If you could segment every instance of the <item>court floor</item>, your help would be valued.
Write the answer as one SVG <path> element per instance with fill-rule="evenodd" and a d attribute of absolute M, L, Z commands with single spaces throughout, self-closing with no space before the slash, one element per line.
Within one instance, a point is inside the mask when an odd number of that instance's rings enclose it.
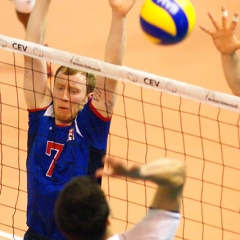
<path fill-rule="evenodd" d="M 196 118 L 192 118 L 189 113 L 182 116 L 186 121 L 184 125 L 190 135 L 185 140 L 189 145 L 184 151 L 179 147 L 182 143 L 180 138 L 168 130 L 167 135 L 168 141 L 174 141 L 175 145 L 169 155 L 178 156 L 177 152 L 186 151 L 195 157 L 185 158 L 189 165 L 191 179 L 187 185 L 185 192 L 184 209 L 186 216 L 185 222 L 181 226 L 176 239 L 181 239 L 183 229 L 188 229 L 184 239 L 209 240 L 212 232 L 221 239 L 240 240 L 240 234 L 238 227 L 240 223 L 239 214 L 230 215 L 228 211 L 220 214 L 208 205 L 221 203 L 223 208 L 239 213 L 240 205 L 239 184 L 234 181 L 239 175 L 240 166 L 237 159 L 240 155 L 238 144 L 239 139 L 238 124 L 238 114 L 226 111 L 221 114 L 223 122 L 229 121 L 236 127 L 231 127 L 224 123 L 220 124 L 224 129 L 221 141 L 226 144 L 230 143 L 236 147 L 232 151 L 226 146 L 223 151 L 224 159 L 231 155 L 231 159 L 226 164 L 233 172 L 225 171 L 226 177 L 221 179 L 223 163 L 216 160 L 208 161 L 205 165 L 201 160 L 203 155 L 199 140 L 189 137 L 198 130 Z M 202 32 L 198 26 L 201 24 L 212 27 L 206 11 L 212 11 L 221 23 L 221 5 L 226 4 L 231 18 L 235 10 L 240 10 L 240 3 L 234 0 L 202 1 L 193 0 L 197 18 L 195 27 L 191 35 L 182 42 L 172 46 L 159 46 L 148 41 L 142 32 L 139 22 L 139 12 L 144 0 L 138 0 L 127 18 L 127 46 L 124 62 L 125 66 L 217 91 L 231 94 L 223 75 L 220 59 L 220 55 L 215 48 L 209 36 Z M 2 122 L 5 126 L 2 130 L 2 150 L 3 156 L 0 177 L 2 184 L 0 191 L 1 208 L 0 213 L 0 230 L 10 234 L 10 240 L 13 233 L 12 225 L 14 225 L 14 235 L 22 237 L 25 229 L 26 187 L 25 164 L 24 160 L 26 156 L 27 122 L 26 108 L 22 91 L 22 69 L 17 68 L 17 75 L 14 74 L 15 68 L 8 64 L 13 64 L 13 57 L 12 53 L 0 50 L 0 61 L 4 59 L 5 63 L 0 63 L 0 79 L 2 99 Z M 68 0 L 67 2 L 53 0 L 51 5 L 45 43 L 54 48 L 101 60 L 104 58 L 104 48 L 108 32 L 111 13 L 107 1 Z M 148 198 L 145 203 L 135 197 L 145 193 L 146 189 L 134 182 L 127 186 L 125 181 L 116 181 L 110 185 L 106 180 L 104 187 L 114 197 L 110 201 L 117 218 L 115 226 L 117 230 L 121 231 L 126 228 L 130 228 L 145 212 L 145 208 L 138 207 L 150 203 Z M 121 117 L 116 117 L 112 123 L 111 151 L 123 157 L 127 154 L 129 158 L 144 163 L 144 156 L 146 148 L 136 141 L 145 138 L 143 126 L 130 121 L 128 123 L 131 141 L 127 143 L 124 135 L 119 126 L 125 127 Z M 0 34 L 24 40 L 24 30 L 16 17 L 11 1 L 3 0 L 0 3 Z M 148 147 L 149 154 L 147 158 L 152 159 L 163 152 L 156 150 L 163 142 L 156 143 L 155 133 L 162 134 L 157 128 L 153 128 L 149 130 L 148 140 L 153 148 Z M 205 141 L 204 149 L 207 159 L 222 158 L 222 150 L 211 141 Z M 142 119 L 141 106 L 135 101 L 128 101 L 128 116 L 132 119 Z M 176 123 L 179 116 L 174 111 L 170 111 L 166 108 L 163 113 L 165 117 L 165 127 L 179 128 Z M 216 124 L 206 118 L 203 122 L 206 130 L 204 134 L 213 140 L 219 136 L 216 128 Z M 156 116 L 155 107 L 148 106 L 145 120 L 154 125 L 161 116 Z M 141 93 L 138 87 L 128 86 L 125 94 L 138 100 Z M 188 219 L 195 219 L 200 222 L 202 213 L 209 227 L 205 229 L 206 238 L 202 236 L 203 228 Z M 158 94 L 144 89 L 144 98 L 153 103 L 158 98 Z M 170 102 L 173 108 L 178 109 L 179 100 L 173 97 L 163 96 L 167 106 Z M 210 116 L 219 114 L 215 108 L 204 106 L 202 111 Z M 216 229 L 223 226 L 232 233 L 228 238 L 224 238 Z M 122 98 L 120 97 L 117 102 L 116 113 L 121 115 L 123 111 L 122 106 Z M 187 109 L 194 108 L 195 103 L 186 101 L 183 106 Z M 22 66 L 22 56 L 16 55 L 14 59 L 18 65 Z M 138 203 L 127 207 L 125 201 L 120 200 L 118 196 L 122 196 L 124 200 L 128 199 L 132 203 Z M 202 184 L 198 180 L 203 178 L 207 181 L 204 184 L 205 190 L 201 191 Z M 201 201 L 209 203 L 200 210 L 198 205 Z M 128 208 L 129 216 L 126 217 L 120 207 L 124 209 Z M 221 219 L 231 219 L 230 223 L 221 223 Z M 152 196 L 152 187 L 148 186 L 147 193 Z M 221 191 L 220 186 L 228 186 L 227 190 Z M 236 31 L 240 39 L 240 25 Z M 125 221 L 127 217 L 130 223 L 126 226 Z M 216 195 L 210 194 L 214 188 Z M 127 188 L 133 192 L 125 193 Z M 202 175 L 204 167 L 206 175 Z M 125 150 L 130 146 L 132 150 Z M 119 91 L 123 90 L 122 84 Z M 192 209 L 187 208 L 192 205 Z"/>

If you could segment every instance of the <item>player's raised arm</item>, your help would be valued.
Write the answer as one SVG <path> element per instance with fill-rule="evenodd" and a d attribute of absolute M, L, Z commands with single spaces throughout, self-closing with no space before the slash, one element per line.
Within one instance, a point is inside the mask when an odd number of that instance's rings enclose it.
<path fill-rule="evenodd" d="M 237 25 L 239 14 L 238 12 L 235 12 L 231 22 L 228 24 L 228 13 L 226 7 L 222 6 L 222 25 L 219 24 L 211 12 L 208 13 L 208 15 L 215 29 L 216 30 L 210 30 L 203 26 L 199 26 L 202 30 L 211 36 L 215 46 L 221 54 L 222 65 L 225 77 L 230 88 L 235 95 L 240 96 L 240 64 L 238 56 L 236 52 L 240 47 L 240 42 L 237 38 L 235 34 L 235 30 Z"/>
<path fill-rule="evenodd" d="M 106 45 L 105 52 L 105 60 L 106 62 L 118 65 L 122 65 L 122 63 L 125 51 L 125 38 L 126 38 L 125 34 L 126 16 L 127 14 L 133 6 L 136 0 L 109 0 L 109 3 L 112 9 L 112 17 L 109 35 Z M 99 76 L 97 78 L 93 99 L 92 103 L 96 109 L 100 112 L 102 116 L 106 117 L 110 117 L 112 113 L 116 98 L 117 90 L 117 81 L 103 77 Z"/>
<path fill-rule="evenodd" d="M 156 183 L 158 186 L 151 207 L 155 209 L 158 209 L 170 211 L 179 212 L 183 188 L 185 183 L 186 173 L 186 169 L 185 165 L 182 161 L 173 159 L 165 158 L 161 158 L 143 166 L 139 166 L 135 165 L 130 167 L 126 166 L 121 159 L 119 159 L 109 156 L 111 157 L 106 157 L 106 163 L 108 163 L 110 167 L 109 173 L 98 169 L 96 173 L 97 176 L 101 176 L 102 174 L 118 176 L 124 176 L 129 177 L 134 179 L 147 180 Z"/>
<path fill-rule="evenodd" d="M 28 57 L 24 57 L 25 68 L 24 81 L 24 94 L 28 109 L 34 109 L 38 108 L 45 107 L 50 103 L 52 99 L 51 97 L 50 90 L 47 86 L 47 69 L 46 62 L 42 60 L 37 59 Z M 43 44 L 45 33 L 47 17 L 49 7 L 51 0 L 36 0 L 35 5 L 30 15 L 26 32 L 25 40 L 28 41 L 39 44 Z"/>

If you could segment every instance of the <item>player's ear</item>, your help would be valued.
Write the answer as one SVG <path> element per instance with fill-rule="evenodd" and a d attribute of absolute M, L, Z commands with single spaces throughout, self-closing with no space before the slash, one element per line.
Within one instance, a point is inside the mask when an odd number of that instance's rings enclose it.
<path fill-rule="evenodd" d="M 89 94 L 85 96 L 84 100 L 84 104 L 86 104 L 93 96 L 93 92 L 89 93 Z"/>
<path fill-rule="evenodd" d="M 94 93 L 92 92 L 87 95 L 87 100 L 91 99 L 92 98 Z"/>
<path fill-rule="evenodd" d="M 112 219 L 110 215 L 109 215 L 106 221 L 106 225 L 108 226 L 112 225 Z"/>

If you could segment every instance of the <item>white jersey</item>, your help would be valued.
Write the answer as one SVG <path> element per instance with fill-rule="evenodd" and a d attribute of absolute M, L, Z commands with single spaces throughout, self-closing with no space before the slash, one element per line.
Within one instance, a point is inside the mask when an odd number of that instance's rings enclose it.
<path fill-rule="evenodd" d="M 32 10 L 35 4 L 35 0 L 12 0 L 13 4 L 15 5 L 15 9 L 19 12 L 28 14 L 31 13 Z"/>
<path fill-rule="evenodd" d="M 130 230 L 123 233 L 119 235 L 117 234 L 107 239 L 110 240 L 145 240 L 149 239 L 154 240 L 172 240 L 174 237 L 178 228 L 178 227 L 180 220 L 180 214 L 178 213 L 163 210 L 157 209 L 149 209 L 147 215 L 138 223 Z"/>

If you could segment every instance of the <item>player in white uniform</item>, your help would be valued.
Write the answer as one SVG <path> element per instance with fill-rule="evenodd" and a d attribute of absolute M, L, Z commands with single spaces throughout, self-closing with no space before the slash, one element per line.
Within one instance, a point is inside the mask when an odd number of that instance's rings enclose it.
<path fill-rule="evenodd" d="M 145 239 L 158 240 L 172 240 L 177 230 L 180 220 L 180 213 L 179 213 L 182 194 L 186 175 L 185 168 L 185 164 L 181 161 L 173 159 L 163 158 L 154 161 L 146 165 L 140 167 L 136 165 L 129 167 L 125 165 L 122 160 L 109 156 L 106 160 L 106 166 L 109 165 L 110 170 L 106 172 L 101 169 L 96 172 L 97 178 L 103 175 L 114 176 L 122 176 L 142 180 L 147 180 L 157 184 L 156 192 L 152 203 L 148 212 L 144 218 L 130 230 L 120 234 L 115 234 L 112 230 L 111 225 L 110 212 L 108 204 L 104 194 L 100 187 L 88 177 L 78 177 L 69 182 L 61 192 L 55 206 L 55 215 L 57 223 L 60 229 L 67 238 L 73 240 L 79 239 L 84 240 L 88 239 L 95 240 L 141 240 Z"/>

